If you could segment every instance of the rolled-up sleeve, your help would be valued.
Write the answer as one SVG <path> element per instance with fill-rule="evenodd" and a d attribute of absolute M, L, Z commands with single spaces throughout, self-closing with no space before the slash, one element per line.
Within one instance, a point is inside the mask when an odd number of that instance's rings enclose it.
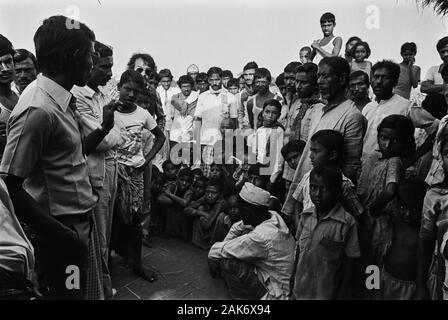
<path fill-rule="evenodd" d="M 245 261 L 251 261 L 268 257 L 268 251 L 265 240 L 259 236 L 255 232 L 251 232 L 228 241 L 218 242 L 213 245 L 210 250 L 208 255 L 209 259 L 215 260 L 224 259 L 228 259 L 233 258 Z"/>
<path fill-rule="evenodd" d="M 343 132 L 344 137 L 345 149 L 345 159 L 343 167 L 344 174 L 353 181 L 357 181 L 357 175 L 360 170 L 361 164 L 361 159 L 363 144 L 363 138 L 366 128 L 365 129 L 366 122 L 363 115 L 360 113 L 353 113 L 348 119 Z"/>
<path fill-rule="evenodd" d="M 8 124 L 8 131 L 7 142 L 0 168 L 0 172 L 13 175 L 24 178 L 28 177 L 41 157 L 43 151 L 47 145 L 51 136 L 52 128 L 52 123 L 50 115 L 41 108 L 30 107 L 21 113 L 10 118 Z"/>

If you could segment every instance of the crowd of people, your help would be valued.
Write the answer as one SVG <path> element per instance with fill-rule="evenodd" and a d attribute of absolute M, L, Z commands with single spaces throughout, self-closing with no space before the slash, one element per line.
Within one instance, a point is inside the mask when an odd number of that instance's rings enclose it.
<path fill-rule="evenodd" d="M 323 37 L 300 49 L 296 60 L 287 64 L 283 73 L 274 78 L 269 70 L 251 60 L 238 75 L 215 66 L 204 73 L 194 63 L 175 81 L 170 69 L 158 70 L 153 58 L 147 53 L 134 53 L 117 81 L 112 77 L 113 49 L 97 40 L 93 31 L 81 22 L 78 28 L 67 28 L 64 15 L 46 18 L 34 35 L 35 55 L 26 49 L 15 49 L 8 38 L 0 34 L 0 216 L 0 299 L 112 299 L 115 293 L 111 277 L 111 256 L 117 256 L 150 286 L 157 279 L 155 271 L 142 262 L 142 245 L 152 247 L 154 235 L 178 238 L 208 252 L 209 276 L 223 278 L 231 299 L 448 299 L 448 37 L 441 38 L 436 44 L 442 63 L 429 69 L 424 80 L 420 82 L 420 68 L 416 64 L 417 46 L 412 41 L 401 45 L 401 63 L 388 59 L 373 63 L 367 60 L 372 52 L 367 42 L 354 35 L 345 42 L 334 34 L 337 18 L 327 11 L 320 20 Z M 366 271 L 373 265 L 379 271 L 372 287 L 366 286 Z"/>

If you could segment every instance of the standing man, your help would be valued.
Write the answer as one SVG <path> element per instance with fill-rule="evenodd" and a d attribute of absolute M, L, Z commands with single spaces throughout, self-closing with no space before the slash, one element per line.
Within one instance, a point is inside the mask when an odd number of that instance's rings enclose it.
<path fill-rule="evenodd" d="M 109 246 L 111 234 L 113 211 L 117 186 L 117 161 L 116 148 L 125 141 L 121 135 L 119 123 L 116 123 L 113 129 L 107 134 L 103 140 L 87 158 L 87 162 L 91 183 L 99 197 L 97 205 L 94 210 L 94 216 L 98 231 L 103 268 L 103 275 L 102 284 L 104 289 L 105 297 L 109 298 L 113 296 L 111 278 L 108 266 Z M 105 94 L 99 87 L 106 85 L 112 76 L 113 56 L 113 50 L 108 46 L 96 41 L 95 46 L 96 55 L 92 71 L 86 85 L 83 87 L 74 86 L 71 92 L 76 99 L 76 103 L 77 109 L 81 116 L 82 122 L 82 130 L 84 136 L 89 134 L 97 128 L 101 126 L 101 121 L 103 114 L 103 107 L 112 101 L 111 97 Z"/>
<path fill-rule="evenodd" d="M 446 64 L 448 64 L 448 36 L 447 36 L 440 39 L 437 43 L 436 48 L 439 54 L 440 58 L 443 62 L 439 65 L 433 66 L 428 70 L 426 74 L 425 79 L 421 84 L 421 92 L 427 94 L 432 92 L 443 93 L 443 80 L 441 75 L 441 71 Z"/>
<path fill-rule="evenodd" d="M 362 113 L 368 121 L 367 130 L 364 138 L 363 151 L 363 160 L 367 154 L 378 151 L 377 129 L 382 120 L 386 117 L 393 114 L 403 115 L 411 119 L 415 127 L 425 129 L 429 135 L 436 132 L 439 122 L 428 112 L 418 105 L 412 103 L 408 100 L 397 94 L 393 94 L 393 89 L 396 85 L 400 74 L 400 65 L 388 60 L 384 60 L 376 63 L 372 68 L 372 88 L 375 95 L 376 99 L 365 106 Z M 419 154 L 419 149 L 416 153 Z"/>
<path fill-rule="evenodd" d="M 236 129 L 237 113 L 235 96 L 222 87 L 222 79 L 221 81 L 222 70 L 218 67 L 212 67 L 207 72 L 210 89 L 199 96 L 196 109 L 194 115 L 194 140 L 200 141 L 201 149 L 201 166 L 204 174 L 208 179 L 210 176 L 210 166 L 213 160 L 214 152 L 214 148 L 221 143 L 223 138 L 221 128 L 232 129 Z"/>
<path fill-rule="evenodd" d="M 15 49 L 14 61 L 15 75 L 14 81 L 16 90 L 19 95 L 22 94 L 23 90 L 33 81 L 36 79 L 38 73 L 37 62 L 36 58 L 32 53 L 25 49 Z"/>
<path fill-rule="evenodd" d="M 357 70 L 350 74 L 349 85 L 349 91 L 351 100 L 353 101 L 360 112 L 361 112 L 367 104 L 371 101 L 369 97 L 369 88 L 370 84 L 369 77 L 365 72 L 361 70 Z"/>
<path fill-rule="evenodd" d="M 44 286 L 49 287 L 49 297 L 59 299 L 83 299 L 88 291 L 97 290 L 102 291 L 102 288 L 91 288 L 87 286 L 87 270 L 92 267 L 91 261 L 95 259 L 95 250 L 91 236 L 95 235 L 92 212 L 98 200 L 94 193 L 88 174 L 88 169 L 85 155 L 91 153 L 113 127 L 114 105 L 104 105 L 102 124 L 83 140 L 76 110 L 76 100 L 70 92 L 73 86 L 85 86 L 92 68 L 93 43 L 96 36 L 85 24 L 78 22 L 79 28 L 68 29 L 65 24 L 70 18 L 62 16 L 53 16 L 44 20 L 34 36 L 37 60 L 42 72 L 38 77 L 34 85 L 23 93 L 8 122 L 8 140 L 0 168 L 0 172 L 8 175 L 5 179 L 17 216 L 30 226 L 40 237 L 41 273 Z M 66 285 L 68 271 L 80 275 L 80 286 L 72 288 Z"/>
<path fill-rule="evenodd" d="M 313 107 L 313 111 L 310 117 L 308 138 L 303 152 L 296 170 L 293 181 L 284 205 L 282 211 L 287 214 L 293 214 L 293 206 L 292 195 L 304 174 L 312 169 L 310 157 L 310 137 L 316 132 L 320 130 L 327 129 L 338 131 L 344 136 L 345 153 L 343 156 L 344 161 L 342 167 L 344 175 L 353 181 L 357 181 L 357 177 L 361 167 L 361 159 L 363 138 L 365 131 L 365 119 L 351 100 L 347 100 L 345 95 L 350 72 L 350 68 L 348 62 L 344 59 L 340 57 L 328 57 L 321 60 L 318 67 L 318 85 L 321 98 L 325 100 L 326 104 L 318 104 Z"/>
<path fill-rule="evenodd" d="M 248 120 L 247 106 L 247 102 L 250 96 L 254 95 L 256 93 L 254 89 L 254 77 L 255 71 L 258 67 L 257 62 L 251 61 L 244 66 L 243 71 L 243 76 L 245 83 L 245 88 L 235 96 L 237 105 L 238 115 L 238 128 L 242 129 L 250 128 Z"/>
<path fill-rule="evenodd" d="M 15 52 L 11 43 L 7 38 L 0 34 L 0 160 L 6 143 L 6 124 L 13 109 L 18 101 L 18 96 L 11 88 L 11 83 L 13 82 L 15 74 L 13 57 Z"/>

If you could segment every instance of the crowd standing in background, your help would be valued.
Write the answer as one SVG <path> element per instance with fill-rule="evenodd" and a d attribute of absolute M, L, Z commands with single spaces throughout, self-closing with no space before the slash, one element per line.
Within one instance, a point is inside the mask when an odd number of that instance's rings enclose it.
<path fill-rule="evenodd" d="M 336 17 L 327 11 L 320 19 L 322 38 L 298 47 L 297 61 L 287 63 L 282 73 L 274 78 L 270 70 L 250 60 L 237 74 L 214 65 L 204 72 L 193 63 L 177 78 L 166 68 L 159 71 L 150 53 L 134 53 L 117 82 L 112 74 L 114 52 L 110 46 L 99 41 L 92 30 L 81 22 L 78 29 L 67 29 L 64 15 L 46 18 L 34 34 L 35 54 L 25 49 L 16 49 L 4 35 L 0 35 L 0 259 L 0 299 L 112 299 L 117 291 L 112 287 L 111 257 L 122 256 L 123 262 L 150 285 L 157 280 L 156 272 L 142 262 L 142 246 L 154 247 L 152 239 L 158 235 L 179 238 L 207 252 L 210 277 L 222 278 L 232 299 L 448 299 L 448 37 L 443 37 L 436 44 L 442 63 L 430 68 L 422 81 L 415 42 L 401 44 L 399 64 L 388 58 L 375 62 L 367 60 L 374 48 L 354 35 L 344 45 L 342 36 L 335 36 Z M 369 290 L 365 287 L 366 268 L 373 265 L 379 270 L 379 289 Z M 79 275 L 79 286 L 67 286 L 67 276 L 75 266 Z"/>

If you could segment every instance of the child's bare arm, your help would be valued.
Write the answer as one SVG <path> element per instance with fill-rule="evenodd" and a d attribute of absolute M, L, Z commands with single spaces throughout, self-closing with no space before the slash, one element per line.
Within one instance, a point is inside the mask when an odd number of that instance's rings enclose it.
<path fill-rule="evenodd" d="M 188 200 L 181 197 L 177 196 L 174 194 L 170 192 L 166 192 L 163 194 L 170 199 L 173 202 L 183 207 L 186 207 L 188 204 Z"/>
<path fill-rule="evenodd" d="M 370 207 L 370 212 L 372 216 L 377 216 L 382 209 L 394 198 L 397 192 L 398 188 L 398 184 L 394 182 L 389 182 L 391 183 L 388 183 L 385 190 L 379 194 L 377 198 Z"/>

